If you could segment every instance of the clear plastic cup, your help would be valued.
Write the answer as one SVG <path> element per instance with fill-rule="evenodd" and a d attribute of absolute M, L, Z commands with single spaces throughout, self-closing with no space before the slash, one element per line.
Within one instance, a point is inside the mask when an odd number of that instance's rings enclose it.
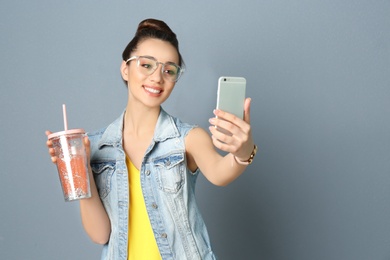
<path fill-rule="evenodd" d="M 48 139 L 52 141 L 55 154 L 57 157 L 57 168 L 63 191 L 65 201 L 72 201 L 91 197 L 89 178 L 87 163 L 87 157 L 84 142 L 85 131 L 82 129 L 74 129 L 53 133 L 48 136 Z"/>

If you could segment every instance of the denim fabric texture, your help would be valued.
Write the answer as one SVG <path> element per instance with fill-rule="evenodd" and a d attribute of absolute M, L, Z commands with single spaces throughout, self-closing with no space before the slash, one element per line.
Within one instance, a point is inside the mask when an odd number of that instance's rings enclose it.
<path fill-rule="evenodd" d="M 200 171 L 191 172 L 187 167 L 185 152 L 185 136 L 196 126 L 183 123 L 178 119 L 169 115 L 161 108 L 153 139 L 145 153 L 140 170 L 141 184 L 147 211 L 162 259 L 167 260 L 177 259 L 182 260 L 211 260 L 216 258 L 211 248 L 211 244 L 206 227 L 195 201 L 195 184 Z M 102 259 L 127 260 L 129 199 L 128 172 L 122 142 L 124 112 L 120 117 L 107 127 L 92 133 L 88 134 L 91 144 L 91 166 L 98 191 L 111 222 L 111 232 L 109 241 L 103 248 Z"/>

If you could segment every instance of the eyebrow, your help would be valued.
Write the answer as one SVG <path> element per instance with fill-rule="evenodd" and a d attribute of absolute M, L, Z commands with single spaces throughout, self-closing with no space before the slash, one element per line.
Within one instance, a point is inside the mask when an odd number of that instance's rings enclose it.
<path fill-rule="evenodd" d="M 149 55 L 135 55 L 133 56 L 145 57 L 149 57 L 154 59 L 158 61 L 159 62 L 161 62 L 160 60 L 153 56 Z M 171 61 L 162 62 L 164 63 L 164 64 L 168 63 L 172 63 L 180 67 L 178 62 Z"/>

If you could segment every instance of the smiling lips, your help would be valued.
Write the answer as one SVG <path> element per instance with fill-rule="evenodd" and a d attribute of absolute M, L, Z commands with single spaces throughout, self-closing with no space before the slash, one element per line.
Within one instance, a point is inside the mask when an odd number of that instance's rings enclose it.
<path fill-rule="evenodd" d="M 160 89 L 149 87 L 144 86 L 144 89 L 148 92 L 152 94 L 159 94 L 163 91 Z"/>

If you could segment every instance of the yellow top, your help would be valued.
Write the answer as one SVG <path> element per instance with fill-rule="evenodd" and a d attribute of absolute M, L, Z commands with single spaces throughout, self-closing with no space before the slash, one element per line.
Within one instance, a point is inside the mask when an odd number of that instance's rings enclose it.
<path fill-rule="evenodd" d="M 161 258 L 148 216 L 141 187 L 140 178 L 140 172 L 127 157 L 126 162 L 128 170 L 130 195 L 128 227 L 128 260 L 138 260 L 142 259 L 155 260 L 161 260 Z"/>

